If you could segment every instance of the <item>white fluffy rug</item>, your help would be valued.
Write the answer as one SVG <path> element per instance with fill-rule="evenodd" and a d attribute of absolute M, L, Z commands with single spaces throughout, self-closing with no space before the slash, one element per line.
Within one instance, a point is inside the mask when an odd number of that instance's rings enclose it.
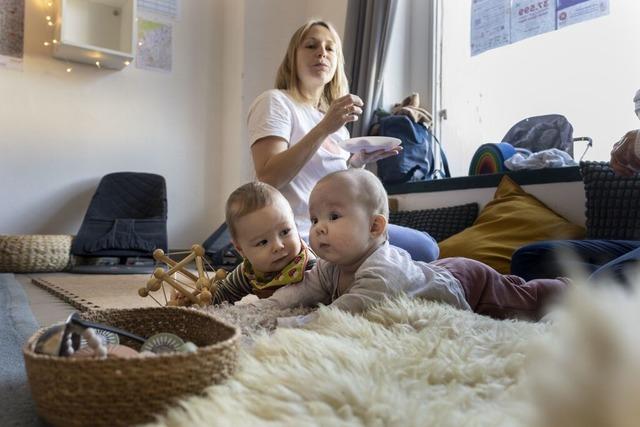
<path fill-rule="evenodd" d="M 156 424 L 165 426 L 258 425 L 373 425 L 412 426 L 513 425 L 524 410 L 515 398 L 525 358 L 527 342 L 545 331 L 548 325 L 494 320 L 439 304 L 417 300 L 403 299 L 387 303 L 361 316 L 355 316 L 322 307 L 320 319 L 304 330 L 279 329 L 270 336 L 264 334 L 242 352 L 238 372 L 227 383 L 209 388 L 207 397 L 194 397 L 184 400 Z"/>
<path fill-rule="evenodd" d="M 569 294 L 563 310 L 556 314 L 551 332 L 532 345 L 529 353 L 529 362 L 525 368 L 526 378 L 525 385 L 533 397 L 538 426 L 571 427 L 640 427 L 640 287 L 636 286 L 634 290 L 626 290 L 611 284 L 604 284 L 599 287 L 579 287 Z"/>
<path fill-rule="evenodd" d="M 269 313 L 262 319 L 244 308 L 222 307 L 218 313 L 229 320 L 256 326 L 243 328 L 255 341 L 242 349 L 238 372 L 224 384 L 208 388 L 207 396 L 186 398 L 153 425 L 160 426 L 253 426 L 257 425 L 328 426 L 441 426 L 631 427 L 640 425 L 640 321 L 640 294 L 609 286 L 602 289 L 576 286 L 552 323 L 537 324 L 494 320 L 435 303 L 405 299 L 389 302 L 358 317 L 326 308 L 320 308 L 321 318 L 304 330 L 279 329 L 267 336 L 275 313 Z"/>

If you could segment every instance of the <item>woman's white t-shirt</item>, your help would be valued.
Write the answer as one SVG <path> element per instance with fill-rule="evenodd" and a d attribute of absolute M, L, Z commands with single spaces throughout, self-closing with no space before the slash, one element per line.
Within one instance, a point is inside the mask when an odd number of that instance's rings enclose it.
<path fill-rule="evenodd" d="M 295 145 L 322 120 L 324 114 L 311 105 L 300 103 L 291 98 L 285 91 L 274 89 L 265 92 L 258 96 L 249 109 L 248 118 L 248 135 L 251 146 L 261 138 L 272 136 L 280 137 L 287 141 L 289 147 Z M 307 241 L 311 224 L 309 219 L 308 202 L 311 191 L 319 179 L 333 172 L 346 169 L 349 152 L 337 146 L 337 142 L 350 138 L 347 128 L 343 127 L 330 136 L 290 182 L 279 190 L 289 202 L 292 208 L 300 235 Z"/>

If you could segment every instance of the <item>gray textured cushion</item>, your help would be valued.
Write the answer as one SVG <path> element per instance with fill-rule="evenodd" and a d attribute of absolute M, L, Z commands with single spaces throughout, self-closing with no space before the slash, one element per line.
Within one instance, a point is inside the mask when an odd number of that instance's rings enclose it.
<path fill-rule="evenodd" d="M 585 187 L 586 203 L 586 238 L 595 239 L 640 240 L 640 175 L 627 178 L 615 175 L 607 162 L 581 162 L 580 166 Z"/>
<path fill-rule="evenodd" d="M 401 211 L 390 214 L 389 222 L 395 224 L 427 232 L 438 242 L 443 240 L 465 229 L 473 224 L 478 215 L 478 203 L 467 204 L 442 208 L 418 210 L 412 211 Z"/>

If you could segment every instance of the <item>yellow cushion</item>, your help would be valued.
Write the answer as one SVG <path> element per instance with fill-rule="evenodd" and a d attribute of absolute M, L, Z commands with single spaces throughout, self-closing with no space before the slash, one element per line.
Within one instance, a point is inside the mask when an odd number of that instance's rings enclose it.
<path fill-rule="evenodd" d="M 485 206 L 472 226 L 439 243 L 441 258 L 452 257 L 467 257 L 486 263 L 501 273 L 508 274 L 510 270 L 510 262 L 513 252 L 523 245 L 542 240 L 569 239 L 583 239 L 585 234 L 585 229 L 568 221 L 556 213 L 535 197 L 525 192 L 520 186 L 507 176 L 504 176 L 497 189 L 493 200 Z"/>

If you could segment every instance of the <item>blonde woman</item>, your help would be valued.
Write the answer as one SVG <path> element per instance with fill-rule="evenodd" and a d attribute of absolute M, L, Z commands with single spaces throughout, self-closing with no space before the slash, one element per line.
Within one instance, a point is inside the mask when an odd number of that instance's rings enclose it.
<path fill-rule="evenodd" d="M 269 90 L 258 96 L 250 108 L 248 116 L 248 133 L 257 178 L 279 189 L 291 205 L 300 235 L 307 241 L 310 227 L 308 208 L 309 195 L 317 181 L 330 173 L 352 167 L 362 167 L 367 163 L 398 154 L 401 148 L 364 153 L 351 154 L 340 147 L 337 143 L 350 137 L 345 125 L 358 119 L 362 111 L 363 101 L 357 96 L 349 93 L 340 38 L 331 23 L 313 19 L 295 31 L 291 39 L 286 53 L 277 73 L 275 89 Z M 407 250 L 415 260 L 430 261 L 437 258 L 439 251 L 436 243 L 428 234 L 404 227 L 392 226 L 389 231 L 389 243 Z"/>

